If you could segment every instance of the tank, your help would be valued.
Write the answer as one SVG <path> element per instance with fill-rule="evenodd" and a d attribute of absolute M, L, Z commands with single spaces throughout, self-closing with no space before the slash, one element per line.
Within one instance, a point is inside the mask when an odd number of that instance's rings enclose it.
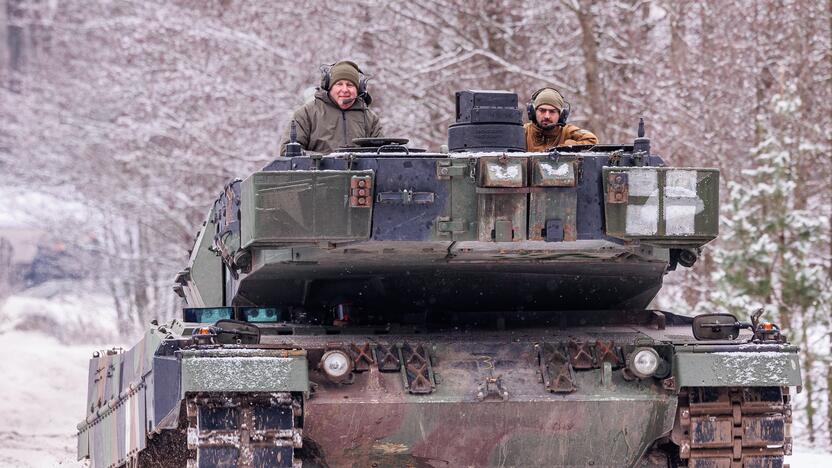
<path fill-rule="evenodd" d="M 89 458 L 92 466 L 283 467 L 311 466 L 410 467 L 502 466 L 776 467 L 791 450 L 790 388 L 802 385 L 797 348 L 753 310 L 748 323 L 726 314 L 688 315 L 649 308 L 667 273 L 694 265 L 703 247 L 718 235 L 719 173 L 715 168 L 669 167 L 652 152 L 641 123 L 632 144 L 561 147 L 540 153 L 526 153 L 516 94 L 499 91 L 463 91 L 456 94 L 456 115 L 445 151 L 431 152 L 409 147 L 403 139 L 356 140 L 355 145 L 327 155 L 303 153 L 296 144 L 262 170 L 226 185 L 207 214 L 184 269 L 176 277 L 174 291 L 184 299 L 182 316 L 168 323 L 154 322 L 133 348 L 96 351 L 90 362 L 87 413 L 78 427 L 78 458 Z"/>

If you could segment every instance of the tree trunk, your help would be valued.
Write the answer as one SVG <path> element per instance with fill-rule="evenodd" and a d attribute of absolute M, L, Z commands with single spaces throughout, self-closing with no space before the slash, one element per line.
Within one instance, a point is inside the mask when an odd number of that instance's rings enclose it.
<path fill-rule="evenodd" d="M 678 2 L 672 1 L 663 6 L 668 10 L 669 17 L 670 37 L 670 56 L 671 60 L 670 67 L 675 78 L 683 78 L 683 71 L 686 58 L 687 49 L 684 38 L 686 30 L 685 17 L 685 9 L 687 5 L 685 2 Z"/>
<path fill-rule="evenodd" d="M 606 122 L 606 113 L 603 107 L 603 98 L 600 62 L 598 56 L 598 44 L 595 34 L 595 25 L 594 18 L 591 8 L 592 2 L 588 0 L 581 0 L 576 14 L 578 19 L 581 31 L 581 46 L 583 54 L 587 96 L 589 105 L 586 128 L 590 129 L 603 140 L 604 131 L 601 122 Z"/>
<path fill-rule="evenodd" d="M 827 323 L 827 332 L 830 344 L 830 356 L 827 365 L 827 401 L 827 433 L 829 445 L 832 446 L 832 318 Z M 830 71 L 832 68 L 832 0 L 828 0 L 826 10 L 828 17 L 829 27 L 828 31 L 829 33 L 827 49 L 827 60 Z M 829 258 L 827 262 L 828 271 L 827 275 L 827 279 L 832 287 L 832 210 L 829 215 Z M 832 205 L 832 188 L 826 183 L 827 203 Z M 832 132 L 828 132 L 827 147 L 827 151 L 832 150 Z M 832 73 L 827 76 L 827 90 L 832 89 Z M 832 317 L 832 306 L 827 305 L 826 318 Z"/>
<path fill-rule="evenodd" d="M 151 303 L 150 290 L 152 286 L 149 279 L 152 274 L 149 260 L 152 255 L 149 245 L 147 232 L 147 228 L 140 223 L 136 228 L 135 250 L 130 261 L 133 269 L 133 302 L 132 307 L 135 312 L 132 320 L 134 331 L 141 330 L 146 324 L 148 315 L 152 314 L 151 307 Z"/>
<path fill-rule="evenodd" d="M 6 239 L 0 236 L 0 302 L 4 298 L 11 292 L 13 280 L 12 276 L 13 256 L 14 250 L 12 244 Z"/>
<path fill-rule="evenodd" d="M 21 23 L 23 19 L 23 8 L 21 0 L 6 0 L 5 8 L 6 33 L 2 40 L 6 43 L 7 55 L 3 58 L 7 60 L 8 67 L 6 69 L 9 73 L 7 77 L 9 89 L 15 92 L 20 92 L 20 87 L 21 77 L 19 76 L 23 69 L 25 56 L 24 55 L 25 31 Z"/>
<path fill-rule="evenodd" d="M 829 342 L 829 347 L 830 357 L 827 357 L 826 376 L 826 381 L 827 393 L 826 397 L 827 435 L 827 441 L 832 447 L 832 331 L 830 331 L 832 325 L 828 324 L 827 327 L 827 331 Z"/>
<path fill-rule="evenodd" d="M 8 71 L 10 65 L 9 58 L 9 21 L 8 12 L 9 8 L 8 0 L 0 0 L 0 86 L 4 83 L 7 78 L 5 75 Z"/>
<path fill-rule="evenodd" d="M 801 322 L 801 326 L 803 337 L 804 346 L 800 347 L 803 351 L 804 379 L 804 389 L 806 393 L 806 424 L 809 442 L 814 445 L 816 439 L 815 425 L 814 422 L 815 410 L 813 402 L 814 392 L 813 377 L 812 370 L 815 358 L 813 353 L 808 345 L 809 341 L 807 323 L 809 318 L 804 316 Z"/>
<path fill-rule="evenodd" d="M 765 124 L 764 116 L 769 113 L 768 106 L 769 102 L 767 98 L 773 85 L 774 81 L 771 71 L 767 63 L 754 63 L 755 68 L 759 66 L 759 71 L 755 77 L 755 101 L 754 138 L 753 145 L 756 147 L 762 140 L 765 130 L 764 126 Z M 763 14 L 760 10 L 765 7 L 756 2 L 754 4 L 754 15 L 753 28 L 755 40 L 755 51 L 760 51 L 764 50 L 764 44 L 768 44 L 770 40 L 769 26 L 763 20 Z M 756 57 L 757 60 L 765 60 L 765 54 L 763 53 Z"/>

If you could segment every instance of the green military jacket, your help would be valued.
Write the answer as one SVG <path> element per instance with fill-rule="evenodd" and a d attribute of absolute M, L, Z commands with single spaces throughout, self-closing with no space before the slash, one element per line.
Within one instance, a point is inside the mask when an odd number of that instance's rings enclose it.
<path fill-rule="evenodd" d="M 372 112 L 361 98 L 356 99 L 352 106 L 345 110 L 340 109 L 330 98 L 326 90 L 318 89 L 315 94 L 315 99 L 295 111 L 292 118 L 296 122 L 297 136 L 297 141 L 306 151 L 321 153 L 330 153 L 341 147 L 352 146 L 353 138 L 374 137 L 382 137 L 382 128 L 378 116 Z M 280 154 L 285 155 L 285 147 L 289 140 L 289 133 L 290 125 L 288 125 L 281 142 Z"/>

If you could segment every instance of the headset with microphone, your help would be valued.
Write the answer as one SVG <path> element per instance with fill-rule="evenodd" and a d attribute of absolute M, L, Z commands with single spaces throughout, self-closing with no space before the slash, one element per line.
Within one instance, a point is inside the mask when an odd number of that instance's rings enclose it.
<path fill-rule="evenodd" d="M 565 126 L 571 110 L 571 105 L 556 88 L 549 87 L 543 87 L 533 93 L 527 104 L 527 108 L 528 120 L 539 126 L 540 126 L 536 116 L 536 109 L 534 105 L 534 101 L 541 92 L 547 89 L 550 89 L 556 92 L 564 102 L 563 109 L 560 109 L 560 114 L 558 120 L 555 125 L 561 127 Z"/>
<path fill-rule="evenodd" d="M 357 89 L 357 97 L 362 99 L 368 107 L 372 103 L 372 98 L 367 89 L 367 78 L 363 71 L 353 62 L 349 62 L 359 73 L 359 81 Z M 327 65 L 321 65 L 320 69 L 321 71 L 321 77 L 320 88 L 328 92 L 330 91 L 331 81 L 331 69 L 335 64 L 335 63 Z"/>

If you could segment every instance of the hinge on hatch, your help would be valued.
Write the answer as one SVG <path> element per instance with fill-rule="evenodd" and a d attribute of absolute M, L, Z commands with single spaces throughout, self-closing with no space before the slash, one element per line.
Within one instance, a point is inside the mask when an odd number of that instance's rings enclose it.
<path fill-rule="evenodd" d="M 442 180 L 447 180 L 454 177 L 464 176 L 466 171 L 466 166 L 458 165 L 452 165 L 452 161 L 446 160 L 437 161 L 436 166 L 436 173 L 437 179 Z"/>
<path fill-rule="evenodd" d="M 463 220 L 453 220 L 449 217 L 437 217 L 436 228 L 438 233 L 459 233 L 467 231 L 467 222 Z"/>

